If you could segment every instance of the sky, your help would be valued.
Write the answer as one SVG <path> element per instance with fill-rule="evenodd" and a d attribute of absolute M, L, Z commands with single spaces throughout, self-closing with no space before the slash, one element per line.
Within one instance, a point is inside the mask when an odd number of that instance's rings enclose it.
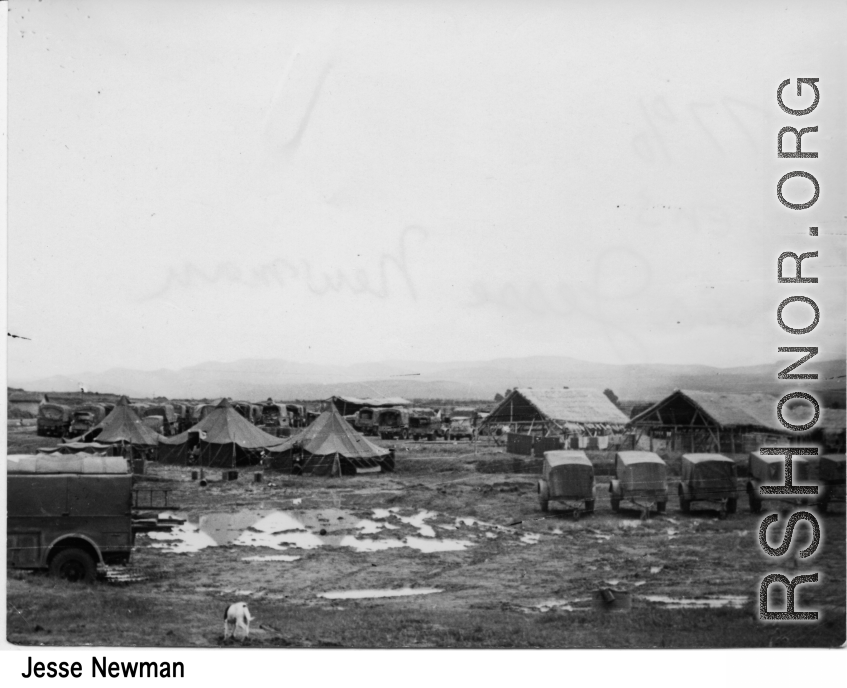
<path fill-rule="evenodd" d="M 8 339 L 8 378 L 26 379 L 119 367 L 157 369 L 252 357 L 339 364 L 394 359 L 445 361 L 555 354 L 608 363 L 696 363 L 730 367 L 778 360 L 777 346 L 815 345 L 825 359 L 844 356 L 845 314 L 845 8 L 839 3 L 515 2 L 34 2 L 13 2 L 9 16 L 8 331 L 30 339 Z M 802 341 L 777 328 L 775 306 L 794 293 L 812 296 L 821 307 L 821 324 Z M 794 168 L 811 171 L 821 182 L 820 200 L 802 213 L 786 209 L 776 201 L 775 181 Z M 775 103 L 776 86 L 787 77 L 786 103 L 809 105 L 793 91 L 795 77 L 819 77 L 820 105 L 809 117 L 788 117 Z M 803 269 L 821 280 L 815 285 L 776 285 L 775 262 L 781 251 L 820 251 Z M 820 129 L 804 139 L 816 160 L 777 160 L 776 132 L 800 123 Z M 800 203 L 809 182 L 795 179 L 785 185 L 785 197 Z M 805 306 L 794 304 L 785 309 L 786 324 L 802 327 Z"/>

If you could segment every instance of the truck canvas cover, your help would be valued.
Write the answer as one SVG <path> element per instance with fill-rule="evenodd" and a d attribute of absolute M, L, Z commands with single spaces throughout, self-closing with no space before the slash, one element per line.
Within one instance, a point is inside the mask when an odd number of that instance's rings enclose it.
<path fill-rule="evenodd" d="M 736 487 L 735 480 L 736 471 L 734 461 L 719 454 L 711 454 L 705 453 L 699 454 L 694 453 L 682 455 L 682 480 L 689 483 L 692 488 L 698 493 L 733 491 Z"/>
<path fill-rule="evenodd" d="M 11 455 L 7 457 L 7 474 L 125 474 L 129 473 L 127 461 L 121 457 L 102 457 L 83 454 L 78 454 L 71 456 Z"/>
<path fill-rule="evenodd" d="M 549 482 L 551 499 L 562 498 L 572 498 L 577 499 L 592 498 L 594 483 L 594 467 L 583 451 L 574 451 L 560 450 L 544 452 L 543 477 Z"/>
<path fill-rule="evenodd" d="M 642 490 L 664 490 L 666 486 L 667 467 L 664 461 L 657 455 L 651 452 L 631 451 L 617 453 L 616 465 L 617 475 L 622 487 L 625 491 Z"/>

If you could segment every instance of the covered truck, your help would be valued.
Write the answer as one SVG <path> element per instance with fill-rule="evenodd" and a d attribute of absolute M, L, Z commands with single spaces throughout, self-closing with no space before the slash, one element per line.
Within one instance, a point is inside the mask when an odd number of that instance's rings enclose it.
<path fill-rule="evenodd" d="M 107 415 L 106 407 L 101 404 L 85 404 L 78 407 L 73 411 L 73 415 L 68 434 L 72 437 L 77 437 L 88 431 L 102 421 Z"/>
<path fill-rule="evenodd" d="M 822 456 L 819 461 L 819 471 L 818 478 L 822 488 L 822 494 L 819 501 L 819 508 L 826 513 L 831 503 L 845 503 L 845 455 L 830 454 Z"/>
<path fill-rule="evenodd" d="M 48 569 L 51 574 L 73 581 L 93 581 L 97 564 L 127 563 L 133 546 L 132 479 L 125 458 L 81 456 L 8 456 L 7 461 L 7 562 L 10 567 L 22 569 Z"/>
<path fill-rule="evenodd" d="M 784 469 L 785 459 L 784 455 L 761 455 L 757 453 L 750 453 L 748 459 L 748 477 L 746 488 L 751 513 L 757 513 L 761 512 L 764 500 L 775 500 L 805 505 L 818 502 L 818 495 L 762 495 L 758 489 L 764 485 L 779 485 L 784 484 Z M 792 484 L 796 486 L 810 485 L 810 466 L 805 457 L 794 455 L 792 459 Z"/>
<path fill-rule="evenodd" d="M 428 408 L 414 408 L 409 411 L 409 435 L 413 440 L 426 439 L 430 441 L 435 440 L 437 436 L 441 434 L 441 420 L 437 413 L 433 410 Z"/>
<path fill-rule="evenodd" d="M 37 436 L 46 436 L 65 437 L 69 432 L 73 415 L 73 411 L 69 406 L 53 403 L 44 403 L 39 406 L 37 421 Z"/>
<path fill-rule="evenodd" d="M 584 451 L 555 450 L 544 452 L 541 477 L 538 483 L 538 493 L 541 510 L 547 512 L 552 506 L 571 509 L 576 520 L 582 512 L 593 513 L 595 504 L 595 479 L 593 466 Z"/>
<path fill-rule="evenodd" d="M 409 413 L 407 409 L 396 407 L 391 408 L 379 409 L 376 422 L 380 439 L 407 439 L 409 432 Z"/>
<path fill-rule="evenodd" d="M 722 515 L 735 513 L 737 508 L 737 467 L 733 460 L 720 454 L 710 453 L 688 453 L 681 456 L 681 477 L 678 489 L 680 508 L 683 513 L 689 513 L 693 502 L 717 502 Z"/>
<path fill-rule="evenodd" d="M 628 501 L 641 508 L 646 516 L 653 507 L 659 512 L 665 512 L 668 497 L 667 476 L 667 465 L 657 454 L 647 451 L 621 451 L 616 453 L 615 462 L 615 476 L 610 483 L 611 507 L 613 511 L 619 511 L 621 502 Z"/>

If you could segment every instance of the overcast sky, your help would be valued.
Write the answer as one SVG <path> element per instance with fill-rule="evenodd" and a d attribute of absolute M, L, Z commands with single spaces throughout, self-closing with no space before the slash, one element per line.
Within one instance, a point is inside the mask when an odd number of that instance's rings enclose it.
<path fill-rule="evenodd" d="M 844 10 L 841 3 L 597 2 L 145 2 L 13 2 L 9 19 L 9 330 L 32 340 L 8 340 L 9 377 L 23 379 L 121 366 L 148 369 L 251 357 L 335 364 L 392 359 L 448 360 L 559 354 L 596 361 L 743 365 L 777 360 L 776 346 L 817 345 L 826 358 L 844 354 L 845 159 Z M 795 291 L 821 300 L 822 320 L 813 340 L 794 340 L 775 329 L 775 305 Z M 821 198 L 814 208 L 798 214 L 778 206 L 774 191 L 777 178 L 794 168 L 812 171 L 822 182 Z M 820 77 L 821 103 L 812 117 L 788 117 L 774 103 L 778 82 L 795 77 Z M 818 285 L 779 286 L 775 281 L 775 257 L 785 251 L 819 250 Z M 821 128 L 803 141 L 821 152 L 818 160 L 776 161 L 776 131 L 800 123 Z M 785 186 L 790 200 L 803 197 L 805 181 Z M 798 306 L 785 320 L 798 325 L 805 315 Z M 821 227 L 818 239 L 807 237 L 810 223 Z"/>

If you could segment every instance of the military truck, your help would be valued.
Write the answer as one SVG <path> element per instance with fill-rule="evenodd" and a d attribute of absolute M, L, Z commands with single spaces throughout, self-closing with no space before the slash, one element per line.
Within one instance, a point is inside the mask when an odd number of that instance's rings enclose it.
<path fill-rule="evenodd" d="M 89 431 L 104 419 L 106 415 L 106 408 L 101 404 L 85 404 L 73 410 L 73 415 L 68 434 L 72 437 L 77 437 Z"/>
<path fill-rule="evenodd" d="M 134 541 L 132 506 L 132 478 L 125 459 L 118 457 L 68 456 L 11 456 L 7 457 L 7 560 L 9 567 L 21 569 L 46 569 L 53 575 L 73 581 L 94 581 L 97 564 L 125 564 L 129 560 Z"/>
<path fill-rule="evenodd" d="M 366 435 L 376 435 L 378 431 L 375 421 L 377 416 L 377 410 L 370 407 L 362 407 L 356 414 L 356 420 L 354 426 L 358 431 Z"/>
<path fill-rule="evenodd" d="M 440 417 L 432 409 L 424 408 L 414 408 L 409 411 L 409 429 L 408 433 L 412 440 L 419 440 L 423 438 L 433 442 L 440 433 L 442 425 Z"/>
<path fill-rule="evenodd" d="M 144 411 L 142 420 L 153 416 L 162 418 L 161 425 L 161 429 L 156 431 L 165 436 L 171 436 L 177 434 L 178 430 L 178 415 L 173 405 L 169 404 L 160 404 L 150 406 Z"/>
<path fill-rule="evenodd" d="M 48 436 L 63 437 L 68 435 L 72 419 L 73 411 L 69 406 L 52 403 L 44 403 L 39 406 L 37 422 L 37 436 Z"/>
<path fill-rule="evenodd" d="M 397 407 L 379 409 L 377 417 L 375 421 L 378 429 L 378 434 L 381 439 L 407 439 L 409 435 L 409 414 L 408 410 Z"/>

